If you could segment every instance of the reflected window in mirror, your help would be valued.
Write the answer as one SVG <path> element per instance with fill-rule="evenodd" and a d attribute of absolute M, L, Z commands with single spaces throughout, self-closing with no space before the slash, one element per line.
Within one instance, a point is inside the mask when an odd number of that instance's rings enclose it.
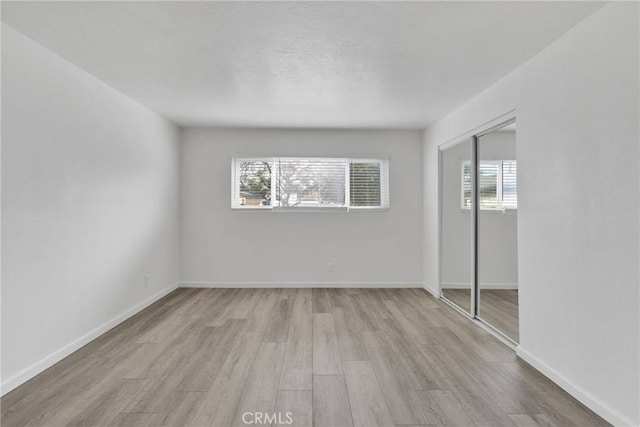
<path fill-rule="evenodd" d="M 508 210 L 517 209 L 517 162 L 514 160 L 484 160 L 479 163 L 478 178 L 478 196 L 480 210 L 497 210 L 501 211 Z M 461 161 L 462 186 L 461 191 L 461 208 L 467 210 L 471 210 L 472 200 L 471 188 L 472 176 L 471 161 Z"/>

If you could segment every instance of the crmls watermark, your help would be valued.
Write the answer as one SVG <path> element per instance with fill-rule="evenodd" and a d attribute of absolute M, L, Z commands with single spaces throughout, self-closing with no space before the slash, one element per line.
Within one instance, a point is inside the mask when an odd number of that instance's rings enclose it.
<path fill-rule="evenodd" d="M 284 413 L 280 412 L 269 413 L 263 412 L 246 412 L 242 414 L 242 419 L 243 423 L 248 425 L 257 424 L 257 425 L 262 424 L 288 425 L 293 423 L 293 413 L 289 412 Z"/>

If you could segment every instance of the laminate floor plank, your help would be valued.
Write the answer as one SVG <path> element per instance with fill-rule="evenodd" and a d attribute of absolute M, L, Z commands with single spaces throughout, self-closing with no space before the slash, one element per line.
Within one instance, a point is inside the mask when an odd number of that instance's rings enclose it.
<path fill-rule="evenodd" d="M 274 426 L 285 424 L 295 427 L 313 427 L 313 421 L 312 390 L 282 390 L 278 392 L 274 414 L 275 413 L 279 421 L 271 425 Z"/>
<path fill-rule="evenodd" d="M 499 405 L 499 399 L 504 398 L 504 391 L 498 390 L 500 394 L 496 396 L 490 395 L 487 385 L 482 381 L 482 372 L 485 367 L 480 358 L 470 358 L 475 362 L 467 364 L 469 353 L 464 351 L 455 351 L 439 346 L 434 346 L 427 351 L 432 352 L 449 375 L 449 388 L 468 414 L 474 414 L 474 421 L 479 424 L 501 426 L 511 426 L 513 423 Z"/>
<path fill-rule="evenodd" d="M 265 342 L 282 343 L 286 342 L 289 333 L 289 329 L 292 319 L 292 311 L 294 307 L 294 299 L 282 298 L 275 304 L 274 311 L 268 318 L 265 329 L 265 334 L 263 340 Z"/>
<path fill-rule="evenodd" d="M 260 301 L 256 306 L 249 319 L 249 323 L 247 329 L 247 331 L 255 332 L 263 336 L 268 327 L 274 323 L 280 315 L 280 312 L 276 310 L 281 301 L 277 293 L 268 292 L 270 293 L 264 293 Z"/>
<path fill-rule="evenodd" d="M 414 405 L 417 398 L 409 378 L 410 372 L 407 366 L 403 365 L 387 342 L 383 334 L 375 332 L 363 332 L 364 341 L 371 363 L 375 372 L 393 422 L 397 424 L 416 424 L 429 423 L 433 420 L 423 418 L 421 409 Z"/>
<path fill-rule="evenodd" d="M 314 427 L 353 427 L 353 422 L 352 415 L 346 388 L 345 380 L 343 375 L 314 375 L 313 380 L 313 423 Z"/>
<path fill-rule="evenodd" d="M 422 332 L 420 323 L 416 322 L 407 312 L 411 308 L 401 308 L 395 301 L 385 300 L 385 304 L 392 314 L 391 320 L 387 323 L 398 323 L 396 330 L 400 335 L 404 335 L 413 342 L 418 343 L 424 343 L 428 336 Z"/>
<path fill-rule="evenodd" d="M 313 313 L 313 375 L 342 375 L 342 365 L 333 317 L 333 315 L 328 313 Z"/>
<path fill-rule="evenodd" d="M 54 387 L 51 391 L 33 396 L 27 395 L 22 402 L 27 411 L 12 412 L 10 407 L 8 413 L 30 417 L 28 422 L 18 422 L 13 425 L 49 426 L 67 425 L 101 396 L 117 388 L 121 381 L 127 364 L 115 364 L 112 360 L 104 359 L 106 363 L 99 366 L 98 372 L 89 371 L 74 381 L 67 383 L 62 387 Z M 122 349 L 121 356 L 125 361 L 134 356 L 142 350 L 142 345 L 133 345 Z M 3 414 L 1 425 L 13 424 L 9 417 L 5 418 Z M 4 405 L 1 410 L 5 411 Z"/>
<path fill-rule="evenodd" d="M 196 414 L 195 409 L 200 406 L 205 396 L 205 392 L 188 392 L 178 391 L 173 393 L 170 397 L 171 406 L 166 406 L 158 411 L 155 418 L 155 425 L 161 427 L 186 426 L 192 421 Z"/>
<path fill-rule="evenodd" d="M 454 426 L 474 426 L 473 415 L 467 413 L 451 391 L 445 390 L 426 390 L 422 395 L 427 406 L 433 413 L 438 421 L 435 425 Z"/>
<path fill-rule="evenodd" d="M 201 319 L 192 319 L 188 321 L 185 320 L 180 327 L 168 327 L 165 335 L 157 339 L 157 345 L 151 350 L 152 354 L 145 362 L 144 356 L 150 352 L 146 351 L 135 359 L 138 363 L 125 365 L 125 376 L 132 378 L 158 378 L 173 372 L 176 368 L 183 365 L 185 352 L 190 351 L 194 351 L 201 345 L 204 338 L 213 329 L 204 325 Z"/>
<path fill-rule="evenodd" d="M 258 350 L 250 375 L 244 387 L 243 392 L 239 400 L 234 421 L 231 425 L 238 426 L 246 425 L 243 420 L 243 413 L 248 412 L 272 414 L 274 411 L 286 344 L 282 343 L 265 343 L 263 342 Z"/>
<path fill-rule="evenodd" d="M 281 299 L 285 299 L 296 298 L 297 294 L 297 288 L 283 288 L 279 289 L 279 296 Z"/>
<path fill-rule="evenodd" d="M 186 425 L 197 426 L 209 426 L 214 425 L 227 426 L 231 425 L 233 417 L 239 404 L 240 399 L 261 343 L 262 335 L 252 332 L 246 332 L 238 337 L 214 383 L 211 388 L 205 395 L 199 407 L 194 409 L 195 413 L 194 418 Z"/>
<path fill-rule="evenodd" d="M 298 298 L 307 298 L 310 302 L 313 298 L 313 288 L 296 288 L 296 292 L 295 297 Z"/>
<path fill-rule="evenodd" d="M 311 301 L 310 297 L 299 296 L 297 292 L 293 304 L 290 324 L 287 339 L 279 390 L 312 390 L 312 359 L 313 343 L 312 339 L 313 327 L 313 319 Z"/>
<path fill-rule="evenodd" d="M 398 362 L 398 366 L 402 367 L 406 370 L 405 378 L 407 378 L 413 388 L 417 390 L 441 390 L 445 383 L 439 380 L 438 376 L 434 368 L 424 357 L 414 342 L 401 335 L 393 335 L 386 333 L 380 334 L 385 337 L 386 344 Z"/>
<path fill-rule="evenodd" d="M 348 361 L 343 363 L 344 375 L 346 383 L 354 426 L 368 427 L 381 426 L 393 426 L 394 424 L 392 420 L 375 374 L 370 363 L 365 361 Z"/>
<path fill-rule="evenodd" d="M 287 342 L 279 389 L 291 391 L 298 390 L 312 390 L 312 357 L 313 347 L 311 339 Z"/>
<path fill-rule="evenodd" d="M 47 370 L 22 386 L 2 397 L 1 409 L 2 413 L 1 425 L 25 426 L 33 422 L 33 420 L 42 418 L 60 406 L 65 406 L 83 392 L 92 388 L 100 375 L 104 375 L 112 367 L 108 359 L 94 358 L 93 357 L 77 362 L 75 370 L 71 367 L 54 375 L 49 375 Z"/>
<path fill-rule="evenodd" d="M 157 427 L 157 414 L 153 413 L 121 413 L 111 421 L 110 426 L 113 427 Z"/>
<path fill-rule="evenodd" d="M 334 310 L 333 316 L 337 339 L 339 346 L 340 353 L 342 361 L 364 361 L 368 360 L 368 355 L 364 346 L 361 340 L 360 334 L 352 331 L 349 327 L 345 318 L 344 309 L 339 308 Z"/>
<path fill-rule="evenodd" d="M 135 395 L 149 380 L 144 379 L 120 379 L 113 386 L 108 388 L 89 405 L 69 422 L 68 426 L 76 426 L 99 425 L 110 424 L 124 409 Z"/>
<path fill-rule="evenodd" d="M 288 421 L 287 413 L 291 413 L 294 426 L 396 426 L 608 426 L 606 422 L 522 360 L 495 337 L 422 289 L 320 289 L 300 288 L 264 289 L 177 289 L 1 398 L 0 422 L 3 427 L 114 426 L 208 426 L 223 427 L 242 425 L 243 412 L 260 413 L 271 421 Z M 506 320 L 513 309 L 513 296 L 497 294 L 494 313 Z M 485 304 L 492 293 L 485 293 Z"/>
<path fill-rule="evenodd" d="M 327 292 L 329 301 L 330 301 L 330 305 L 332 312 L 336 309 L 344 309 L 350 294 L 347 289 L 335 288 Z"/>
<path fill-rule="evenodd" d="M 290 327 L 288 332 L 287 341 L 295 341 L 312 340 L 313 323 L 312 304 L 312 299 L 308 296 L 297 296 L 294 300 L 292 309 Z"/>
<path fill-rule="evenodd" d="M 368 331 L 377 330 L 377 328 L 371 326 L 371 321 L 362 317 L 361 310 L 357 305 L 355 301 L 358 297 L 348 293 L 344 293 L 345 296 L 341 307 L 334 311 L 341 313 L 344 317 L 345 322 L 350 332 L 358 333 L 364 331 Z"/>
<path fill-rule="evenodd" d="M 209 333 L 202 339 L 202 343 L 194 353 L 190 354 L 185 354 L 185 364 L 187 368 L 184 372 L 180 374 L 181 379 L 177 386 L 178 391 L 191 392 L 205 392 L 210 389 L 232 348 L 232 345 L 238 335 L 242 333 L 247 321 L 244 319 L 229 319 L 223 327 L 205 328 L 205 332 Z"/>
<path fill-rule="evenodd" d="M 380 319 L 384 318 L 385 312 L 375 312 L 372 309 L 372 304 L 367 300 L 371 300 L 370 294 L 361 290 L 358 294 L 350 296 L 347 300 L 352 311 L 355 319 L 357 319 L 358 329 L 362 331 L 379 331 Z"/>
<path fill-rule="evenodd" d="M 375 314 L 375 318 L 383 319 L 387 319 L 392 317 L 392 313 L 388 310 L 384 303 L 384 300 L 389 298 L 389 293 L 385 293 L 386 289 L 362 289 L 362 293 L 358 297 L 359 300 L 363 302 L 366 306 L 370 307 L 370 311 Z"/>
<path fill-rule="evenodd" d="M 227 313 L 230 319 L 249 319 L 254 311 L 256 305 L 260 303 L 260 300 L 263 295 L 258 289 L 241 289 L 241 293 L 239 295 L 240 299 L 237 301 L 233 301 L 233 304 L 230 304 L 230 309 Z"/>
<path fill-rule="evenodd" d="M 313 288 L 312 292 L 313 298 L 313 313 L 331 313 L 332 307 L 331 300 L 329 296 L 329 290 L 324 288 Z"/>
<path fill-rule="evenodd" d="M 543 414 L 509 414 L 509 416 L 514 422 L 518 427 L 558 427 L 558 425 L 554 423 L 547 417 Z"/>
<path fill-rule="evenodd" d="M 221 289 L 221 294 L 212 305 L 205 310 L 205 317 L 204 321 L 206 326 L 222 326 L 233 314 L 236 304 L 232 303 L 235 301 L 240 301 L 241 299 L 243 289 Z"/>

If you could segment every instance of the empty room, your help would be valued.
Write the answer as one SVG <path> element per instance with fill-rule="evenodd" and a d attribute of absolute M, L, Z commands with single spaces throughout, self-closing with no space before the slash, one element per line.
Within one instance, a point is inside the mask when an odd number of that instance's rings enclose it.
<path fill-rule="evenodd" d="M 1 1 L 1 426 L 42 426 L 488 426 L 640 426 L 640 3 L 633 1 L 311 1 Z"/>

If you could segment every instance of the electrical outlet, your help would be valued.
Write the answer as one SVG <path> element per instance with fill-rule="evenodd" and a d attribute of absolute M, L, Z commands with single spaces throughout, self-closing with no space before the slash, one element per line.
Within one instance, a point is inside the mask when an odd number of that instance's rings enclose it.
<path fill-rule="evenodd" d="M 334 272 L 334 264 L 333 262 L 329 262 L 327 265 L 327 271 L 330 272 Z"/>
<path fill-rule="evenodd" d="M 150 274 L 146 274 L 145 277 L 145 287 L 149 287 L 151 283 L 151 276 Z"/>

